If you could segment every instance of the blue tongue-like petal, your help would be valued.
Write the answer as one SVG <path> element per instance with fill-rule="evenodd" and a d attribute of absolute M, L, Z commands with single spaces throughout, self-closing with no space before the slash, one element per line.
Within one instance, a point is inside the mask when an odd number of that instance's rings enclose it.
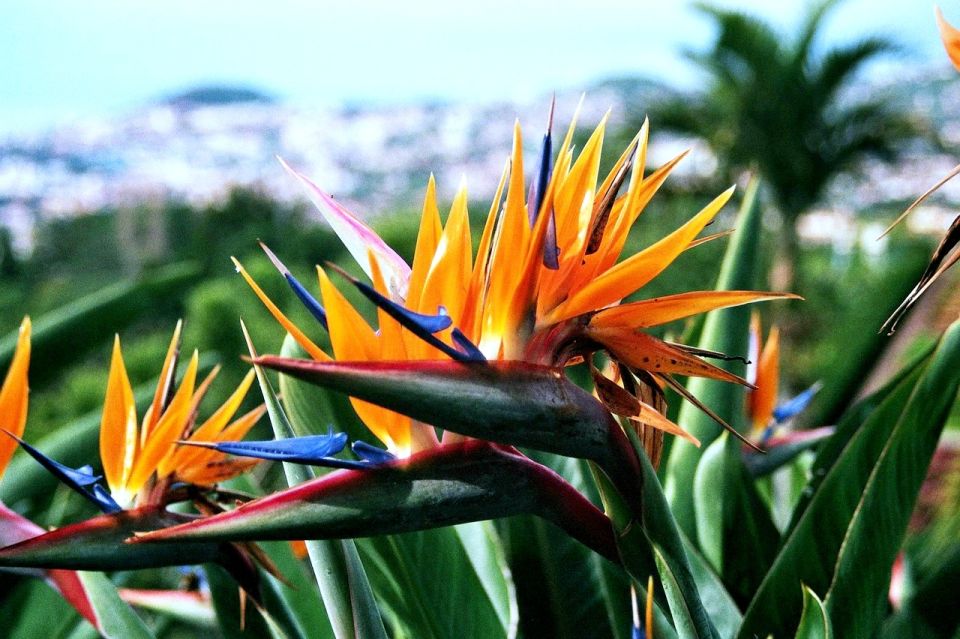
<path fill-rule="evenodd" d="M 345 448 L 348 436 L 344 433 L 333 433 L 332 428 L 327 435 L 314 435 L 288 438 L 279 440 L 208 442 L 181 441 L 180 444 L 208 448 L 231 455 L 278 461 L 336 468 L 359 469 L 368 469 L 377 465 L 394 460 L 394 456 L 387 451 L 359 441 L 353 444 L 352 450 L 361 458 L 361 462 L 333 457 Z"/>
<path fill-rule="evenodd" d="M 813 398 L 822 387 L 822 382 L 817 382 L 802 392 L 778 406 L 774 409 L 773 416 L 775 422 L 779 424 L 799 414 L 809 405 Z"/>
<path fill-rule="evenodd" d="M 393 454 L 383 449 L 359 440 L 354 442 L 351 446 L 353 452 L 364 461 L 373 464 L 380 464 L 389 462 L 397 459 Z"/>
<path fill-rule="evenodd" d="M 452 326 L 452 321 L 443 307 L 439 307 L 437 315 L 429 315 L 413 312 L 383 295 L 367 284 L 354 278 L 335 265 L 329 264 L 330 268 L 334 269 L 350 282 L 368 299 L 408 330 L 424 341 L 456 360 L 466 362 L 485 360 L 479 350 L 458 330 L 454 330 L 453 338 L 460 348 L 454 348 L 438 338 L 433 334 Z M 462 344 L 469 344 L 469 348 L 465 350 Z"/>
<path fill-rule="evenodd" d="M 103 478 L 93 474 L 93 468 L 88 465 L 75 469 L 54 460 L 10 432 L 3 431 L 19 442 L 21 448 L 64 484 L 90 501 L 103 512 L 107 513 L 118 512 L 122 509 L 104 488 L 97 483 Z"/>
<path fill-rule="evenodd" d="M 312 296 L 306 288 L 293 276 L 289 270 L 269 248 L 261 241 L 260 246 L 277 269 L 284 277 L 293 291 L 307 309 L 319 322 L 325 330 L 328 330 L 328 324 L 325 310 L 318 300 Z"/>

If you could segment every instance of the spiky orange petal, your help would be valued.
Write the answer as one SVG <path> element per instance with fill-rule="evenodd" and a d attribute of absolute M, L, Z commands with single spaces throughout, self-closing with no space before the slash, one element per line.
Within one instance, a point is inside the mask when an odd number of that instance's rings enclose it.
<path fill-rule="evenodd" d="M 588 326 L 585 333 L 610 351 L 617 360 L 633 368 L 644 370 L 656 374 L 677 374 L 687 376 L 705 377 L 719 380 L 747 385 L 746 380 L 683 351 L 645 333 L 622 328 L 610 329 L 596 329 Z"/>
<path fill-rule="evenodd" d="M 152 474 L 158 470 L 166 456 L 173 454 L 174 444 L 183 432 L 186 420 L 189 416 L 199 362 L 199 354 L 195 351 L 192 356 L 179 387 L 135 461 L 127 487 L 129 493 L 136 493 L 144 486 Z"/>
<path fill-rule="evenodd" d="M 616 302 L 642 287 L 664 270 L 717 214 L 733 193 L 732 187 L 715 199 L 683 226 L 646 249 L 621 262 L 583 287 L 550 313 L 544 321 L 545 324 L 557 323 L 591 310 L 599 309 Z"/>
<path fill-rule="evenodd" d="M 0 391 L 0 426 L 18 437 L 22 436 L 27 418 L 29 397 L 28 374 L 31 346 L 31 320 L 26 316 L 21 323 L 14 355 Z M 3 474 L 17 445 L 16 439 L 4 436 L 0 440 L 0 477 Z"/>
<path fill-rule="evenodd" d="M 330 361 L 330 357 L 286 317 L 252 278 L 236 258 L 231 257 L 237 271 L 244 279 L 271 314 L 281 325 L 314 360 L 321 361 Z"/>
<path fill-rule="evenodd" d="M 737 306 L 760 301 L 789 298 L 796 299 L 797 295 L 768 292 L 745 291 L 697 291 L 661 297 L 617 306 L 600 311 L 590 319 L 590 325 L 597 329 L 610 328 L 620 326 L 638 329 L 651 327 L 717 309 Z"/>
<path fill-rule="evenodd" d="M 956 29 L 946 21 L 939 7 L 936 7 L 936 17 L 941 37 L 943 43 L 949 58 L 957 70 L 960 71 L 960 30 Z"/>
<path fill-rule="evenodd" d="M 761 429 L 767 426 L 772 418 L 777 400 L 779 380 L 779 329 L 775 326 L 771 328 L 766 342 L 762 350 L 757 367 L 756 380 L 755 384 L 757 388 L 748 395 L 748 407 L 755 429 Z"/>
<path fill-rule="evenodd" d="M 119 336 L 115 336 L 114 344 L 100 429 L 100 454 L 107 483 L 112 493 L 118 494 L 124 491 L 140 446 L 136 410 L 132 389 L 123 360 Z"/>

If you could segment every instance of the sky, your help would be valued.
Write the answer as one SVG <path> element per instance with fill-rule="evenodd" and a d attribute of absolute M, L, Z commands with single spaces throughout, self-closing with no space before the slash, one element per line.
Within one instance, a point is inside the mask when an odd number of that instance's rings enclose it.
<path fill-rule="evenodd" d="M 0 5 L 0 133 L 41 130 L 77 117 L 118 114 L 200 84 L 235 84 L 261 89 L 291 103 L 304 105 L 385 104 L 434 99 L 454 101 L 523 100 L 555 90 L 576 89 L 608 76 L 639 74 L 692 87 L 701 79 L 681 54 L 682 49 L 704 50 L 713 34 L 709 21 L 688 2 L 667 0 L 522 1 L 497 0 L 467 3 L 450 0 L 407 2 L 276 0 L 255 3 L 244 0 L 165 0 L 159 3 L 136 0 L 4 0 Z M 880 66 L 873 73 L 899 73 L 913 65 L 946 64 L 933 18 L 933 6 L 917 0 L 846 0 L 829 15 L 823 44 L 838 44 L 878 33 L 896 39 L 905 50 L 897 65 Z M 803 0 L 722 0 L 716 4 L 760 15 L 784 31 L 797 24 L 808 4 Z M 960 25 L 960 2 L 943 5 L 947 18 Z"/>

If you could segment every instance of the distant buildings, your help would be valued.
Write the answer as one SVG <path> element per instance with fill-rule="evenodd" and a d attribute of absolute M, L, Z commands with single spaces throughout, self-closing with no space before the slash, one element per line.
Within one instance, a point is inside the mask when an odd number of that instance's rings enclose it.
<path fill-rule="evenodd" d="M 373 215 L 402 205 L 417 208 L 428 174 L 435 173 L 442 196 L 450 196 L 466 175 L 471 196 L 485 199 L 495 187 L 510 149 L 514 119 L 519 117 L 524 126 L 525 144 L 532 153 L 539 148 L 549 98 L 530 104 L 432 104 L 379 108 L 308 109 L 277 103 L 251 92 L 196 90 L 174 99 L 148 106 L 125 117 L 82 120 L 35 138 L 0 141 L 0 224 L 11 230 L 16 248 L 27 252 L 32 244 L 32 229 L 38 221 L 142 202 L 172 198 L 198 204 L 218 200 L 234 185 L 255 186 L 282 200 L 302 199 L 298 185 L 285 174 L 274 158 L 280 156 L 338 198 L 352 204 L 358 212 Z M 850 182 L 835 190 L 839 209 L 853 211 L 874 202 L 909 198 L 919 193 L 960 160 L 960 142 L 956 156 L 923 156 L 895 167 L 869 167 L 866 181 Z M 631 109 L 637 110 L 637 88 L 611 82 L 589 94 L 579 121 L 587 126 L 597 121 L 611 107 L 614 125 Z M 685 141 L 657 132 L 654 121 L 650 162 L 657 164 L 676 152 Z M 557 96 L 557 136 L 561 135 L 580 96 Z M 709 171 L 715 162 L 700 146 L 679 175 Z M 949 140 L 960 138 L 960 112 L 940 113 Z M 927 215 L 923 224 L 937 226 Z M 945 101 L 934 103 L 941 112 Z"/>

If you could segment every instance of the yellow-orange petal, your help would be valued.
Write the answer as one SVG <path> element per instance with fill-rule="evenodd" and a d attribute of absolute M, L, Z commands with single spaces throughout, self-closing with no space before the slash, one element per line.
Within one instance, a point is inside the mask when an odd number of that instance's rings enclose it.
<path fill-rule="evenodd" d="M 134 464 L 139 447 L 136 409 L 131 385 L 124 364 L 119 336 L 115 337 L 100 429 L 100 453 L 106 481 L 112 493 L 117 494 L 123 493 Z"/>
<path fill-rule="evenodd" d="M 467 204 L 467 194 L 465 186 L 461 185 L 454 199 L 451 210 L 436 248 L 421 294 L 420 308 L 426 313 L 436 313 L 439 305 L 445 306 L 452 317 L 459 318 L 463 308 L 472 271 L 472 246 Z"/>
<path fill-rule="evenodd" d="M 760 301 L 788 298 L 797 299 L 797 295 L 771 292 L 743 291 L 697 291 L 655 298 L 627 304 L 623 304 L 600 311 L 590 319 L 589 324 L 597 329 L 617 327 L 622 327 L 638 329 L 651 327 L 717 309 L 737 306 Z"/>
<path fill-rule="evenodd" d="M 746 380 L 668 344 L 648 334 L 627 329 L 596 329 L 588 326 L 585 331 L 586 335 L 602 345 L 619 361 L 633 368 L 644 370 L 654 374 L 677 374 L 687 376 L 705 377 L 719 380 L 747 385 Z"/>
<path fill-rule="evenodd" d="M 31 346 L 31 320 L 26 316 L 21 323 L 14 355 L 0 391 L 0 426 L 18 437 L 22 436 L 27 418 L 29 397 L 28 375 Z M 0 477 L 3 474 L 17 445 L 16 440 L 4 435 L 0 441 Z"/>
<path fill-rule="evenodd" d="M 949 58 L 957 70 L 960 70 L 960 30 L 956 29 L 946 21 L 939 7 L 936 7 L 936 17 L 941 37 L 943 43 Z"/>
<path fill-rule="evenodd" d="M 420 300 L 424 283 L 426 279 L 443 230 L 439 211 L 436 200 L 436 183 L 432 173 L 429 178 L 423 206 L 409 283 L 406 302 L 407 307 L 420 312 Z M 369 260 L 372 265 L 376 260 Z"/>
<path fill-rule="evenodd" d="M 199 355 L 195 350 L 179 387 L 179 388 L 136 458 L 127 487 L 129 493 L 136 493 L 142 488 L 153 473 L 158 470 L 165 457 L 174 453 L 174 444 L 184 431 L 190 411 L 199 361 Z"/>
<path fill-rule="evenodd" d="M 150 433 L 156 425 L 163 411 L 163 403 L 168 396 L 169 389 L 172 388 L 177 357 L 179 352 L 182 327 L 182 320 L 179 320 L 176 325 L 161 370 L 152 402 L 144 417 L 144 423 L 140 431 L 140 447 L 144 445 Z"/>
<path fill-rule="evenodd" d="M 771 419 L 776 405 L 779 381 L 779 330 L 775 325 L 771 329 L 760 356 L 757 368 L 755 384 L 757 388 L 748 394 L 748 409 L 755 429 L 761 429 L 767 426 Z"/>
<path fill-rule="evenodd" d="M 209 486 L 232 478 L 242 474 L 259 464 L 263 460 L 242 458 L 232 458 L 230 459 L 220 459 L 207 461 L 201 464 L 197 464 L 184 468 L 182 474 L 178 472 L 178 477 L 185 482 L 202 486 Z"/>
<path fill-rule="evenodd" d="M 586 285 L 548 314 L 544 324 L 553 324 L 589 311 L 599 309 L 616 302 L 639 289 L 665 269 L 718 213 L 733 194 L 732 187 L 715 199 L 690 220 L 678 229 L 646 249 L 632 256 L 608 270 Z"/>
<path fill-rule="evenodd" d="M 321 361 L 329 361 L 330 357 L 291 321 L 287 317 L 272 301 L 243 267 L 241 263 L 235 258 L 231 257 L 236 269 L 271 314 L 281 325 L 314 360 Z"/>
<path fill-rule="evenodd" d="M 199 441 L 208 441 L 217 440 L 221 433 L 231 420 L 243 401 L 253 381 L 256 373 L 251 369 L 234 392 L 202 425 L 189 434 L 188 439 L 195 439 Z M 158 468 L 158 475 L 163 476 L 172 472 L 177 472 L 178 476 L 182 476 L 181 469 L 187 468 L 202 449 L 195 447 L 180 447 Z"/>

